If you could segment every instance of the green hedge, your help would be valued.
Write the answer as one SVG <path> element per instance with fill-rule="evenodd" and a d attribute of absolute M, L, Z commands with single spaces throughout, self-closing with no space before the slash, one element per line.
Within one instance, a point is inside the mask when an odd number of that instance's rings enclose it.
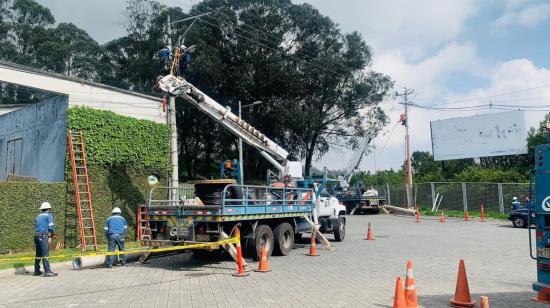
<path fill-rule="evenodd" d="M 52 203 L 54 219 L 58 233 L 62 234 L 65 228 L 66 218 L 66 209 L 65 205 L 66 199 L 66 188 L 65 183 L 47 183 L 25 182 L 0 182 L 0 253 L 21 251 L 31 249 L 34 245 L 33 239 L 35 223 L 35 218 L 39 213 L 39 207 L 42 202 L 47 201 Z"/>
<path fill-rule="evenodd" d="M 84 132 L 88 164 L 119 168 L 123 166 L 136 170 L 145 170 L 160 175 L 166 174 L 170 170 L 169 157 L 169 145 L 170 129 L 165 125 L 146 120 L 138 120 L 130 117 L 118 115 L 110 111 L 97 110 L 83 107 L 77 107 L 68 109 L 68 124 L 70 129 Z"/>

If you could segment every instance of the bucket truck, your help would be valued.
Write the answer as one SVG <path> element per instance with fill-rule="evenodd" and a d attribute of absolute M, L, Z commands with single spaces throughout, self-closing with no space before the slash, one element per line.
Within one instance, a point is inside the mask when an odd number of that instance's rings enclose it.
<path fill-rule="evenodd" d="M 343 175 L 339 179 L 339 184 L 334 191 L 334 196 L 345 205 L 347 213 L 354 214 L 356 213 L 369 212 L 379 213 L 380 209 L 386 202 L 386 198 L 384 195 L 380 195 L 376 189 L 372 188 L 365 191 L 364 187 L 358 187 L 351 189 L 349 182 L 358 169 L 363 158 L 371 151 L 370 145 L 377 131 L 376 128 L 373 133 L 368 134 L 361 142 L 358 150 L 354 154 L 344 170 Z"/>
<path fill-rule="evenodd" d="M 293 247 L 295 238 L 300 237 L 302 233 L 311 231 L 312 227 L 319 228 L 321 233 L 333 233 L 336 241 L 342 241 L 345 236 L 345 208 L 333 197 L 321 196 L 321 189 L 316 185 L 309 187 L 303 185 L 302 162 L 290 160 L 289 153 L 262 133 L 198 89 L 182 77 L 167 75 L 159 80 L 158 87 L 166 94 L 183 98 L 187 102 L 195 106 L 225 128 L 251 146 L 257 149 L 278 171 L 284 183 L 275 183 L 268 186 L 240 185 L 231 179 L 193 181 L 194 189 L 189 190 L 173 187 L 153 188 L 148 195 L 146 220 L 153 237 L 142 242 L 149 246 L 179 245 L 201 242 L 213 242 L 224 239 L 239 225 L 244 249 L 255 259 L 260 255 L 262 246 L 266 247 L 268 257 L 273 252 L 280 255 L 287 255 Z M 178 200 L 163 200 L 162 196 L 174 196 L 179 196 Z M 176 194 L 167 192 L 177 190 Z"/>

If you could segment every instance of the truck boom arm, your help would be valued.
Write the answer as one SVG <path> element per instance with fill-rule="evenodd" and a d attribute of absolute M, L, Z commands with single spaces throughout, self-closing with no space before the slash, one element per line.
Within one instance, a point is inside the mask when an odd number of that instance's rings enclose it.
<path fill-rule="evenodd" d="M 233 113 L 229 108 L 223 106 L 205 94 L 183 78 L 172 75 L 167 75 L 160 80 L 158 84 L 161 90 L 173 96 L 177 96 L 181 97 L 209 116 L 215 121 L 220 124 L 248 144 L 258 149 L 262 155 L 280 171 L 284 173 L 284 166 L 287 162 L 288 152 L 256 129 Z"/>

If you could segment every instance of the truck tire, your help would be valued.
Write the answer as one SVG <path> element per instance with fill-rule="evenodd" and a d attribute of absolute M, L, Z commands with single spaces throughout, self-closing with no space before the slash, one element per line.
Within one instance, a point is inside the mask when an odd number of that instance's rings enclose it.
<path fill-rule="evenodd" d="M 259 260 L 261 253 L 261 249 L 264 244 L 266 248 L 266 257 L 270 257 L 272 254 L 274 246 L 274 237 L 272 229 L 267 225 L 260 225 L 256 228 L 254 240 L 255 251 L 253 251 L 253 256 L 252 256 L 255 260 Z"/>
<path fill-rule="evenodd" d="M 338 219 L 338 224 L 337 228 L 334 229 L 334 235 L 335 241 L 340 242 L 344 240 L 345 236 L 345 218 L 340 216 Z"/>
<path fill-rule="evenodd" d="M 275 245 L 274 246 L 274 254 L 284 256 L 288 255 L 293 248 L 294 244 L 294 231 L 291 225 L 287 222 L 283 222 L 275 227 L 274 232 Z"/>
<path fill-rule="evenodd" d="M 527 222 L 526 221 L 523 217 L 519 216 L 514 216 L 512 219 L 513 226 L 517 228 L 523 228 L 527 226 Z"/>

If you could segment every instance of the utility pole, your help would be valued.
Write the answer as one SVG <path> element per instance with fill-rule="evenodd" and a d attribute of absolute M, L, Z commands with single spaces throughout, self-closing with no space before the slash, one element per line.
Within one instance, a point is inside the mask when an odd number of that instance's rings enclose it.
<path fill-rule="evenodd" d="M 243 163 L 244 165 L 243 156 L 243 149 L 242 138 L 239 137 L 239 171 L 240 185 L 243 185 L 244 180 Z M 239 99 L 238 104 L 238 113 L 239 119 L 242 119 L 241 101 Z"/>
<path fill-rule="evenodd" d="M 405 199 L 407 208 L 411 208 L 414 207 L 412 196 L 412 185 L 413 185 L 410 147 L 409 129 L 408 120 L 408 106 L 411 104 L 409 100 L 409 95 L 415 92 L 414 90 L 405 88 L 403 93 L 396 93 L 396 96 L 402 96 L 404 101 L 400 104 L 404 105 L 404 114 L 401 114 L 400 120 L 402 125 L 405 126 L 405 150 L 404 173 L 405 195 Z"/>
<path fill-rule="evenodd" d="M 172 169 L 170 184 L 170 200 L 178 200 L 179 175 L 178 156 L 177 134 L 176 117 L 176 112 L 175 97 L 170 95 L 169 100 L 169 107 L 167 115 L 168 117 L 168 123 L 170 127 L 171 132 L 170 145 L 170 157 Z M 166 44 L 172 49 L 171 32 L 171 28 L 170 15 L 167 15 L 166 26 L 164 36 Z M 171 74 L 171 67 L 170 72 Z"/>

